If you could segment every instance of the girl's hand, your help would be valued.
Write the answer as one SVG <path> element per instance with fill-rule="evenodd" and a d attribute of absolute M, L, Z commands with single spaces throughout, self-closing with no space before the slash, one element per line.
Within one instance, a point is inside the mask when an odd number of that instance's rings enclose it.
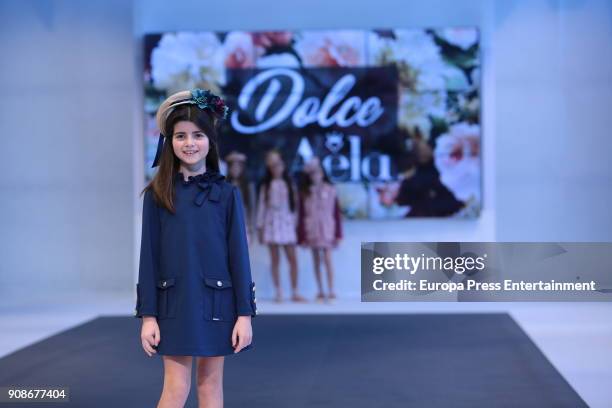
<path fill-rule="evenodd" d="M 152 347 L 158 345 L 160 340 L 160 333 L 158 324 L 155 316 L 145 316 L 141 319 L 143 319 L 141 331 L 141 340 L 142 346 L 145 351 L 150 357 L 158 352 Z"/>
<path fill-rule="evenodd" d="M 233 352 L 237 353 L 250 344 L 252 340 L 252 335 L 251 316 L 238 316 L 238 318 L 233 329 L 232 336 L 232 346 L 236 350 Z"/>

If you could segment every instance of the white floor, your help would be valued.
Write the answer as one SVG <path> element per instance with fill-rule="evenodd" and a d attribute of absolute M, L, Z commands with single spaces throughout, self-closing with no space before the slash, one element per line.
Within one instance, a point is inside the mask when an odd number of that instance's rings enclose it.
<path fill-rule="evenodd" d="M 340 299 L 331 304 L 308 303 L 304 304 L 276 304 L 258 298 L 258 310 L 260 314 L 297 313 L 405 313 L 508 312 L 516 320 L 552 363 L 587 403 L 592 408 L 612 407 L 612 303 L 580 303 L 576 302 L 558 303 L 454 303 L 431 302 L 419 303 L 362 303 L 357 299 Z M 61 303 L 55 298 L 33 300 L 28 298 L 14 299 L 4 299 L 0 308 L 0 325 L 2 332 L 0 339 L 0 357 L 59 332 L 101 315 L 132 315 L 134 300 L 131 294 L 120 295 L 80 294 L 72 298 L 62 296 Z"/>

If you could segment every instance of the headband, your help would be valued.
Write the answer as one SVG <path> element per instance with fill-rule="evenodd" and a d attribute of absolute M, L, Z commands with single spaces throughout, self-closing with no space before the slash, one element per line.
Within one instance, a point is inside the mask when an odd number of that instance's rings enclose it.
<path fill-rule="evenodd" d="M 174 94 L 165 100 L 160 106 L 157 113 L 157 121 L 160 132 L 156 154 L 151 168 L 158 166 L 159 161 L 161 154 L 165 137 L 163 133 L 165 129 L 165 122 L 172 111 L 178 106 L 186 104 L 192 104 L 196 105 L 203 110 L 208 110 L 216 114 L 222 119 L 226 119 L 228 111 L 229 110 L 222 98 L 214 94 L 209 90 L 204 90 L 197 88 L 188 91 L 182 91 Z"/>

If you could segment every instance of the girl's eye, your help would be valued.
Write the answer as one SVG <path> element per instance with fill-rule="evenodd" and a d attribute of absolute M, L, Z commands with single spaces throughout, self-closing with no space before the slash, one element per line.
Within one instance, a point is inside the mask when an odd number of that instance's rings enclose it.
<path fill-rule="evenodd" d="M 195 135 L 197 136 L 195 137 L 201 138 L 205 137 L 205 134 L 201 133 L 199 133 Z"/>

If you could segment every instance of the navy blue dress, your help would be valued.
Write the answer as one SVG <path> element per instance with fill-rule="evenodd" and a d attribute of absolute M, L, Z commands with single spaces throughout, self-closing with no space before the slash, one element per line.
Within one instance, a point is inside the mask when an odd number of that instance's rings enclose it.
<path fill-rule="evenodd" d="M 155 202 L 152 190 L 147 190 L 144 195 L 143 208 L 142 236 L 135 317 L 156 316 L 160 331 L 160 342 L 156 351 L 161 355 L 219 356 L 235 353 L 231 342 L 231 334 L 238 315 L 256 316 L 255 286 L 251 274 L 242 200 L 238 189 L 217 172 L 208 171 L 202 174 L 190 176 L 186 182 L 182 173 L 178 172 L 175 179 L 174 214 Z M 251 344 L 242 350 L 253 349 Z"/>

